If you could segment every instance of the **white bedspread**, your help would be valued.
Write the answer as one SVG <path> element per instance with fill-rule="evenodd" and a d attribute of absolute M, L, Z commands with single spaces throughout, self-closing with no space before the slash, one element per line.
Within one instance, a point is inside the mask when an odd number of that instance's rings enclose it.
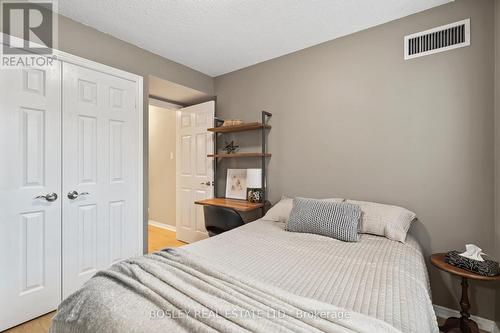
<path fill-rule="evenodd" d="M 190 252 L 180 249 L 169 249 L 151 255 L 125 260 L 108 269 L 100 272 L 61 304 L 52 322 L 51 333 L 172 333 L 215 333 L 219 332 L 233 333 L 401 333 L 397 329 L 379 319 L 350 311 L 308 298 L 301 297 L 242 274 L 238 271 L 221 268 Z"/>
<path fill-rule="evenodd" d="M 404 332 L 418 333 L 439 332 L 430 296 L 429 280 L 422 253 L 416 241 L 409 236 L 405 245 L 379 236 L 362 235 L 359 243 L 348 243 L 317 235 L 286 232 L 282 223 L 260 220 L 207 240 L 188 245 L 183 248 L 231 270 L 235 269 L 251 277 L 281 288 L 300 296 L 307 297 L 377 318 Z"/>

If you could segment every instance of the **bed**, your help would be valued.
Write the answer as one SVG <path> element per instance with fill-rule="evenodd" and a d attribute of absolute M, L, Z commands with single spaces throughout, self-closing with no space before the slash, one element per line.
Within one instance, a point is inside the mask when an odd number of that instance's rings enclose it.
<path fill-rule="evenodd" d="M 219 332 L 381 332 L 436 333 L 438 328 L 430 296 L 429 280 L 422 253 L 417 242 L 410 235 L 404 244 L 381 237 L 362 234 L 358 243 L 347 243 L 319 235 L 286 232 L 282 223 L 259 220 L 215 237 L 153 255 L 128 260 L 98 274 L 61 304 L 50 332 Z"/>

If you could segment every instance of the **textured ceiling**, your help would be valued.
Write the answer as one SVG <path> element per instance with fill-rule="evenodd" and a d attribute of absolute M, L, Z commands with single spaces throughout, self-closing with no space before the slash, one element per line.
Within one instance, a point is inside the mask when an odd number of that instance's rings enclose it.
<path fill-rule="evenodd" d="M 333 39 L 452 1 L 450 0 L 63 0 L 59 2 L 59 13 L 157 54 L 212 76 L 217 76 Z"/>

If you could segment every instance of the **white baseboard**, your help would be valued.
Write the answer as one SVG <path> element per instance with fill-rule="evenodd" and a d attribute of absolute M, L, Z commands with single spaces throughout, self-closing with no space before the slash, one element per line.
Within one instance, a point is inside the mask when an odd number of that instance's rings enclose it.
<path fill-rule="evenodd" d="M 498 327 L 494 321 L 480 317 L 476 316 L 471 316 L 471 319 L 475 321 L 478 325 L 479 329 L 488 332 L 496 333 L 500 333 L 500 331 Z M 437 305 L 433 305 L 436 316 L 445 319 L 449 317 L 460 317 L 459 311 L 451 309 L 441 306 Z"/>
<path fill-rule="evenodd" d="M 174 232 L 176 232 L 176 227 L 174 226 L 169 225 L 155 221 L 151 220 L 148 220 L 148 224 L 156 227 L 168 230 Z"/>

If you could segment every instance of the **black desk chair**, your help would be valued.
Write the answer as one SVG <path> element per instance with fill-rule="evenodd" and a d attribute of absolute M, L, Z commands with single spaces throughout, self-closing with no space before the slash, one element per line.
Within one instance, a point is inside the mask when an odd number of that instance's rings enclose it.
<path fill-rule="evenodd" d="M 241 216 L 235 210 L 227 208 L 214 206 L 204 206 L 204 210 L 205 226 L 208 232 L 210 237 L 217 235 L 230 230 L 236 228 L 245 224 Z"/>

